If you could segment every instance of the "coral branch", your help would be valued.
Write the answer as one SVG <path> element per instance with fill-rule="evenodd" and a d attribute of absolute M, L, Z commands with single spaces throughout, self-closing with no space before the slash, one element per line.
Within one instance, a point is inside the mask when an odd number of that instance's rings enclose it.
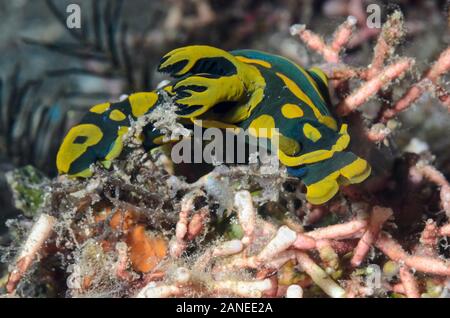
<path fill-rule="evenodd" d="M 226 256 L 235 254 L 239 253 L 243 250 L 244 246 L 241 240 L 230 240 L 232 241 L 227 241 L 218 246 L 213 249 L 212 255 L 215 257 Z"/>
<path fill-rule="evenodd" d="M 255 268 L 271 261 L 272 261 L 275 256 L 288 249 L 296 240 L 297 236 L 296 232 L 292 231 L 286 226 L 281 226 L 274 238 L 268 243 L 258 255 L 245 258 L 246 257 L 237 258 L 229 264 L 230 267 L 247 268 Z M 285 264 L 281 262 L 280 266 Z"/>
<path fill-rule="evenodd" d="M 183 289 L 175 285 L 165 285 L 157 286 L 155 282 L 150 282 L 149 284 L 139 291 L 139 292 L 136 296 L 136 298 L 165 298 L 170 297 L 179 296 L 183 295 Z"/>
<path fill-rule="evenodd" d="M 170 250 L 170 255 L 175 258 L 180 257 L 186 248 L 188 240 L 191 240 L 197 236 L 203 227 L 203 221 L 206 215 L 204 211 L 198 216 L 194 218 L 189 223 L 189 217 L 194 209 L 194 202 L 195 198 L 203 194 L 197 191 L 192 192 L 187 194 L 183 199 L 181 205 L 181 210 L 179 214 L 179 220 L 176 226 L 176 231 L 174 240 L 171 242 L 169 250 Z"/>
<path fill-rule="evenodd" d="M 390 15 L 387 21 L 383 26 L 381 34 L 378 38 L 377 43 L 375 47 L 372 62 L 367 70 L 366 77 L 368 80 L 373 78 L 382 71 L 384 63 L 393 52 L 395 47 L 401 38 L 404 34 L 403 20 L 403 16 L 399 10 Z"/>
<path fill-rule="evenodd" d="M 367 224 L 367 220 L 354 220 L 346 223 L 332 225 L 322 228 L 317 229 L 306 233 L 306 235 L 310 236 L 316 240 L 323 239 L 342 239 L 354 237 L 356 235 L 366 228 Z"/>
<path fill-rule="evenodd" d="M 293 25 L 291 28 L 291 35 L 298 35 L 301 40 L 311 49 L 321 55 L 322 55 L 325 60 L 330 63 L 339 63 L 340 61 L 339 54 L 349 42 L 357 21 L 355 17 L 349 16 L 345 22 L 337 29 L 330 44 L 326 44 L 324 40 L 318 35 L 311 31 L 306 29 L 305 25 Z"/>
<path fill-rule="evenodd" d="M 259 254 L 257 258 L 259 262 L 266 262 L 272 259 L 276 255 L 290 247 L 296 240 L 297 234 L 286 226 L 281 226 L 276 235 L 266 246 Z"/>
<path fill-rule="evenodd" d="M 351 260 L 351 265 L 355 267 L 360 265 L 368 253 L 370 248 L 376 240 L 377 237 L 384 223 L 391 217 L 393 213 L 391 209 L 378 206 L 375 206 L 372 210 L 371 214 L 368 228 L 362 237 L 359 241 L 353 256 Z"/>
<path fill-rule="evenodd" d="M 450 185 L 443 174 L 434 167 L 421 159 L 415 166 L 411 168 L 412 172 L 422 176 L 431 182 L 435 184 L 440 187 L 440 194 L 441 204 L 448 218 L 450 218 Z"/>
<path fill-rule="evenodd" d="M 234 200 L 234 204 L 237 209 L 238 218 L 241 226 L 242 226 L 244 232 L 244 236 L 242 239 L 243 244 L 247 245 L 251 243 L 253 239 L 253 233 L 255 228 L 256 216 L 256 209 L 254 208 L 252 198 L 250 192 L 246 191 L 241 191 L 236 193 Z"/>
<path fill-rule="evenodd" d="M 409 107 L 425 92 L 426 82 L 430 82 L 436 85 L 441 75 L 447 73 L 450 69 L 450 47 L 441 53 L 438 59 L 429 70 L 425 72 L 421 80 L 414 85 L 404 94 L 400 100 L 398 100 L 393 108 L 385 110 L 382 116 L 382 121 L 385 122 L 395 116 Z"/>
<path fill-rule="evenodd" d="M 383 124 L 382 123 L 378 123 L 369 128 L 365 130 L 366 136 L 370 141 L 375 142 L 380 142 L 384 140 L 390 133 L 391 135 L 391 129 L 390 129 Z"/>
<path fill-rule="evenodd" d="M 419 241 L 421 245 L 421 247 L 425 249 L 424 253 L 431 256 L 434 255 L 438 245 L 438 242 L 439 230 L 435 221 L 431 219 L 428 219 L 423 230 Z"/>
<path fill-rule="evenodd" d="M 322 262 L 326 268 L 327 272 L 334 271 L 338 270 L 339 263 L 339 259 L 338 255 L 331 244 L 332 243 L 328 240 L 318 240 L 317 243 L 317 249 Z"/>
<path fill-rule="evenodd" d="M 292 250 L 287 250 L 285 251 L 280 253 L 273 259 L 269 262 L 268 261 L 264 266 L 270 269 L 279 269 L 284 265 L 291 260 L 295 259 L 295 252 Z"/>
<path fill-rule="evenodd" d="M 211 289 L 219 293 L 232 294 L 241 297 L 245 297 L 260 298 L 264 293 L 269 291 L 274 288 L 273 283 L 271 279 L 263 279 L 265 280 L 247 281 L 234 281 L 230 280 L 226 281 L 214 281 L 212 284 Z"/>
<path fill-rule="evenodd" d="M 42 247 L 53 231 L 53 227 L 56 221 L 55 218 L 47 214 L 42 213 L 32 228 L 30 233 L 18 257 L 14 268 L 11 272 L 6 287 L 8 293 L 12 293 L 21 279 L 29 268 L 36 256 L 38 254 Z"/>
<path fill-rule="evenodd" d="M 357 22 L 356 18 L 352 16 L 349 16 L 345 22 L 339 26 L 333 37 L 333 39 L 330 45 L 331 49 L 338 54 L 342 50 L 343 50 L 349 41 L 352 34 L 354 30 L 354 28 Z"/>
<path fill-rule="evenodd" d="M 443 226 L 439 229 L 439 234 L 442 236 L 450 236 L 450 224 L 447 224 Z"/>
<path fill-rule="evenodd" d="M 371 79 L 364 83 L 354 92 L 340 103 L 337 108 L 338 115 L 346 116 L 363 104 L 371 97 L 381 90 L 386 84 L 391 83 L 394 79 L 403 75 L 414 64 L 414 60 L 409 58 L 403 58 L 398 61 L 386 67 L 379 73 Z"/>
<path fill-rule="evenodd" d="M 399 273 L 402 284 L 404 288 L 405 293 L 408 298 L 420 298 L 420 294 L 417 282 L 410 270 L 407 266 L 402 266 Z"/>
<path fill-rule="evenodd" d="M 312 260 L 306 253 L 300 252 L 296 252 L 296 257 L 298 262 L 301 267 L 322 290 L 328 295 L 333 298 L 341 298 L 345 297 L 345 290 L 340 286 L 332 279 L 328 275 L 325 271 Z"/>
<path fill-rule="evenodd" d="M 291 285 L 287 288 L 286 293 L 286 298 L 303 298 L 303 289 L 298 285 Z"/>
<path fill-rule="evenodd" d="M 411 268 L 422 272 L 445 276 L 450 276 L 450 264 L 436 257 L 427 257 L 412 255 L 410 255 L 404 251 L 402 247 L 393 239 L 386 234 L 382 232 L 379 237 L 375 244 L 378 249 L 379 249 L 387 256 L 392 260 L 398 262 L 402 262 Z"/>
<path fill-rule="evenodd" d="M 299 234 L 298 232 L 297 237 L 293 244 L 293 247 L 297 249 L 304 250 L 314 249 L 316 246 L 316 240 L 313 238 L 307 235 L 300 233 Z"/>
<path fill-rule="evenodd" d="M 322 55 L 325 60 L 330 63 L 339 63 L 339 54 L 334 50 L 327 45 L 322 38 L 313 32 L 309 30 L 307 30 L 305 25 L 296 24 L 298 25 L 292 25 L 291 30 L 291 35 L 298 35 L 303 42 L 311 49 L 321 55 Z"/>

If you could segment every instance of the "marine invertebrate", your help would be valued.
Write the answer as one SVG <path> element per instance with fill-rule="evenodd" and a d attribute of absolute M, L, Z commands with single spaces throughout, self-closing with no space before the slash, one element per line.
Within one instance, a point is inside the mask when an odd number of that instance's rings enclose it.
<path fill-rule="evenodd" d="M 271 144 L 276 143 L 275 151 L 280 161 L 288 167 L 288 173 L 301 178 L 306 185 L 308 201 L 317 204 L 325 203 L 336 194 L 340 184 L 360 183 L 370 175 L 370 167 L 365 160 L 345 150 L 350 142 L 346 123 L 339 126 L 331 113 L 326 78 L 320 69 L 305 70 L 287 59 L 258 51 L 240 50 L 229 53 L 209 46 L 189 46 L 173 50 L 163 57 L 159 69 L 179 79 L 153 92 L 132 94 L 118 103 L 105 103 L 93 106 L 80 122 L 68 132 L 57 155 L 58 172 L 81 177 L 89 177 L 92 172 L 89 166 L 97 160 L 101 160 L 106 167 L 121 154 L 123 147 L 123 136 L 128 133 L 131 122 L 150 114 L 156 109 L 163 107 L 172 100 L 177 104 L 176 114 L 182 119 L 187 119 L 186 127 L 196 126 L 234 129 L 239 133 L 243 130 L 248 132 L 251 138 L 268 139 Z M 176 141 L 168 138 L 150 122 L 139 136 L 148 150 L 164 143 Z"/>

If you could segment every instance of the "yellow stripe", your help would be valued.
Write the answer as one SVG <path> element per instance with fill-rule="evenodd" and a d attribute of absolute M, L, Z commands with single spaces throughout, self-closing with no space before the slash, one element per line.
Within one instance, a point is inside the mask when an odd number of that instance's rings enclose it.
<path fill-rule="evenodd" d="M 109 161 L 119 156 L 122 151 L 123 147 L 123 135 L 127 133 L 129 127 L 123 126 L 121 126 L 118 130 L 118 136 L 114 142 L 114 144 L 112 148 L 109 153 L 105 156 L 105 160 Z"/>
<path fill-rule="evenodd" d="M 236 56 L 236 59 L 245 63 L 256 64 L 262 66 L 266 68 L 271 68 L 272 66 L 271 64 L 266 61 L 261 60 L 257 59 L 255 59 L 247 58 L 243 56 Z"/>
<path fill-rule="evenodd" d="M 296 83 L 289 78 L 283 74 L 276 72 L 277 76 L 281 78 L 285 84 L 294 95 L 308 105 L 312 110 L 316 117 L 317 118 L 319 119 L 323 117 L 323 115 L 306 94 L 300 89 Z"/>
<path fill-rule="evenodd" d="M 337 125 L 334 119 L 328 116 L 324 116 L 311 100 L 308 95 L 303 92 L 296 83 L 286 76 L 278 72 L 277 71 L 277 76 L 281 78 L 285 84 L 293 94 L 311 108 L 314 114 L 318 121 L 322 123 L 335 131 L 337 129 Z"/>
<path fill-rule="evenodd" d="M 295 65 L 295 66 L 307 79 L 312 85 L 314 89 L 321 99 L 325 102 L 325 100 L 317 86 L 317 85 L 311 76 L 301 67 L 294 62 L 286 58 L 282 57 L 280 57 L 290 62 Z"/>
<path fill-rule="evenodd" d="M 326 75 L 320 68 L 316 67 L 313 67 L 309 69 L 309 71 L 314 73 L 321 78 L 322 81 L 327 85 L 328 85 L 328 79 Z"/>

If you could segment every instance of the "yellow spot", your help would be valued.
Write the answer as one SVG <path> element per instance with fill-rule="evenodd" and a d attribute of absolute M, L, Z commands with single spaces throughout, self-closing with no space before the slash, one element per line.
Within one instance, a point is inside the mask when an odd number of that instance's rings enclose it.
<path fill-rule="evenodd" d="M 110 161 L 108 160 L 112 160 L 118 156 L 119 156 L 122 151 L 123 147 L 123 137 L 128 131 L 128 127 L 124 126 L 120 126 L 118 130 L 118 136 L 114 142 L 114 143 L 111 149 L 107 155 L 105 156 L 105 160 Z"/>
<path fill-rule="evenodd" d="M 61 173 L 68 173 L 69 170 L 72 163 L 86 152 L 87 149 L 92 146 L 97 144 L 103 138 L 103 134 L 100 128 L 95 125 L 91 124 L 80 124 L 70 129 L 68 133 L 64 139 L 59 149 L 56 162 L 58 171 Z M 81 143 L 75 143 L 78 137 L 86 139 Z"/>
<path fill-rule="evenodd" d="M 305 123 L 303 127 L 303 133 L 305 136 L 307 138 L 315 142 L 321 138 L 322 136 L 319 130 L 308 123 Z"/>
<path fill-rule="evenodd" d="M 257 118 L 253 120 L 249 126 L 249 133 L 254 136 L 260 138 L 272 138 L 275 126 L 275 122 L 273 117 L 268 115 L 262 115 Z"/>
<path fill-rule="evenodd" d="M 111 120 L 116 121 L 121 121 L 125 119 L 126 119 L 126 115 L 122 112 L 119 110 L 114 110 L 110 113 L 109 117 Z"/>
<path fill-rule="evenodd" d="M 298 118 L 302 117 L 304 114 L 303 110 L 298 106 L 294 104 L 285 104 L 284 106 L 283 104 L 281 111 L 284 117 L 291 119 Z"/>
<path fill-rule="evenodd" d="M 129 97 L 129 101 L 132 109 L 132 113 L 135 118 L 139 117 L 147 113 L 150 108 L 154 106 L 158 99 L 158 97 L 157 93 L 153 92 L 141 92 L 143 93 L 139 93 L 131 94 Z"/>
<path fill-rule="evenodd" d="M 99 104 L 92 107 L 89 111 L 94 113 L 101 114 L 108 110 L 111 104 L 109 103 L 102 103 L 104 104 Z"/>
<path fill-rule="evenodd" d="M 245 58 L 247 57 L 240 56 L 236 56 L 236 60 L 237 59 L 242 62 L 252 64 L 256 64 L 262 66 L 266 68 L 271 68 L 272 66 L 271 64 L 266 61 L 261 60 L 257 59 Z"/>

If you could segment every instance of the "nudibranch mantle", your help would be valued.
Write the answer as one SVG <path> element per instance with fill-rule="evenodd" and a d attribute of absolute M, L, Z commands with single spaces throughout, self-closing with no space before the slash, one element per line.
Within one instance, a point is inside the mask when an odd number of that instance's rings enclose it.
<path fill-rule="evenodd" d="M 163 95 L 168 94 L 177 106 L 177 115 L 182 123 L 193 126 L 200 119 L 210 127 L 224 128 L 232 127 L 254 132 L 256 138 L 266 138 L 270 140 L 273 136 L 258 134 L 259 128 L 278 129 L 279 150 L 277 154 L 280 162 L 287 166 L 288 174 L 301 178 L 307 188 L 306 199 L 313 204 L 322 204 L 331 199 L 338 191 L 340 186 L 364 181 L 371 173 L 370 165 L 363 159 L 346 150 L 350 141 L 346 123 L 338 123 L 332 113 L 326 75 L 318 68 L 305 69 L 283 57 L 254 50 L 239 50 L 228 52 L 214 47 L 197 45 L 175 49 L 164 56 L 157 70 L 170 74 L 175 79 L 165 86 L 152 92 L 135 93 L 120 102 L 99 104 L 91 108 L 78 124 L 71 128 L 62 143 L 58 152 L 56 162 L 59 173 L 77 177 L 88 177 L 92 174 L 90 165 L 98 161 L 107 165 L 121 154 L 123 147 L 123 136 L 128 132 L 131 120 L 136 120 L 164 103 Z M 150 124 L 142 133 L 145 148 L 149 150 L 162 144 L 164 140 L 161 133 Z"/>

